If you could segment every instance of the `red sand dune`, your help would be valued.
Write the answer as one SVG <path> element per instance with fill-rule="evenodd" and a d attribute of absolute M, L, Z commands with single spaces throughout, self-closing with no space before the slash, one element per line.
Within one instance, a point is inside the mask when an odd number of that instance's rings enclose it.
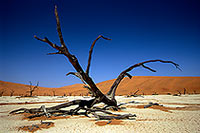
<path fill-rule="evenodd" d="M 126 78 L 125 77 L 118 87 L 116 94 L 119 95 L 126 95 L 133 94 L 136 90 L 140 89 L 139 90 L 138 94 L 148 94 L 150 95 L 156 92 L 158 94 L 165 94 L 169 93 L 173 94 L 178 93 L 177 89 L 178 90 L 183 93 L 183 89 L 186 88 L 186 93 L 190 93 L 191 94 L 196 93 L 200 93 L 200 77 L 170 77 L 150 76 L 135 76 L 130 79 Z M 53 91 L 55 91 L 55 94 L 58 95 L 63 96 L 64 94 L 67 95 L 85 95 L 88 93 L 87 89 L 83 88 L 83 84 L 76 84 L 74 85 L 66 86 L 59 88 L 50 88 L 40 87 L 32 94 L 37 95 L 53 95 Z M 0 93 L 3 89 L 5 91 L 3 95 L 10 95 L 11 90 L 14 90 L 14 95 L 24 95 L 28 94 L 27 91 L 29 90 L 28 85 L 14 83 L 2 81 L 0 81 Z M 114 82 L 114 78 L 113 80 L 109 80 L 99 83 L 97 83 L 97 86 L 101 89 L 103 93 L 106 93 Z"/>

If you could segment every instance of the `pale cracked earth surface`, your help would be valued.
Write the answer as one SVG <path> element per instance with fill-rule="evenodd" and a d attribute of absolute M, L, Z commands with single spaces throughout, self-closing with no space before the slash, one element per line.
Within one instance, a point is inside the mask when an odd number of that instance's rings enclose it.
<path fill-rule="evenodd" d="M 42 133 L 52 132 L 67 133 L 65 132 L 83 133 L 87 132 L 94 133 L 121 133 L 119 132 L 128 133 L 132 132 L 137 133 L 152 133 L 150 132 L 159 133 L 200 133 L 200 95 L 184 95 L 180 96 L 162 95 L 153 95 L 155 96 L 148 95 L 150 96 L 138 97 L 131 97 L 127 98 L 123 96 L 116 96 L 118 103 L 122 103 L 127 102 L 134 101 L 136 102 L 125 105 L 122 106 L 127 108 L 117 113 L 130 113 L 138 115 L 135 120 L 123 120 L 120 124 L 114 125 L 109 124 L 102 126 L 96 124 L 95 118 L 91 117 L 91 118 L 84 117 L 74 116 L 64 119 L 51 120 L 47 120 L 55 123 L 56 126 L 46 129 L 39 130 L 35 132 Z M 40 120 L 33 121 L 23 120 L 21 115 L 9 115 L 9 111 L 23 107 L 28 108 L 39 107 L 44 104 L 46 107 L 56 105 L 60 103 L 50 103 L 28 104 L 14 104 L 6 105 L 1 103 L 13 103 L 36 102 L 48 102 L 63 101 L 77 99 L 83 99 L 83 97 L 76 97 L 72 96 L 64 97 L 52 97 L 42 96 L 35 98 L 21 98 L 2 96 L 4 97 L 0 97 L 0 133 L 11 132 L 26 132 L 18 129 L 19 127 L 34 124 L 39 124 Z M 149 102 L 158 103 L 162 105 L 168 109 L 168 111 L 164 111 L 159 109 L 151 108 L 137 108 L 138 105 L 147 105 Z"/>

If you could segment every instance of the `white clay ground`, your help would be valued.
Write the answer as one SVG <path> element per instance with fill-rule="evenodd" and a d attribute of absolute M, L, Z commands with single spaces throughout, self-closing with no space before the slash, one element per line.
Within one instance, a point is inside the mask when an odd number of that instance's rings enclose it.
<path fill-rule="evenodd" d="M 94 117 L 89 118 L 85 117 L 73 116 L 69 118 L 63 119 L 51 120 L 47 120 L 55 123 L 55 126 L 48 129 L 42 129 L 35 132 L 41 133 L 45 133 L 49 132 L 54 133 L 64 133 L 69 132 L 80 133 L 84 133 L 88 132 L 93 133 L 122 133 L 120 132 L 127 133 L 133 132 L 136 133 L 195 133 L 200 133 L 200 95 L 184 95 L 180 96 L 162 95 L 148 95 L 150 96 L 138 97 L 131 97 L 127 98 L 123 96 L 116 96 L 118 103 L 122 103 L 132 101 L 136 102 L 122 106 L 127 108 L 119 112 L 113 112 L 116 113 L 131 113 L 137 115 L 136 120 L 124 120 L 118 125 L 112 125 L 108 124 L 104 126 L 97 125 Z M 46 107 L 56 105 L 61 103 L 41 103 L 39 104 L 30 104 L 8 105 L 0 105 L 0 133 L 13 132 L 13 133 L 20 132 L 26 132 L 18 129 L 19 127 L 34 124 L 38 124 L 41 122 L 38 120 L 34 121 L 22 120 L 23 115 L 10 115 L 9 112 L 16 109 L 24 107 L 25 108 L 30 108 L 39 107 L 44 104 Z M 0 97 L 0 103 L 14 103 L 37 102 L 45 102 L 66 101 L 66 100 L 70 101 L 76 99 L 83 99 L 83 97 L 77 96 L 60 97 L 40 96 L 36 98 L 20 98 L 5 96 Z M 169 112 L 162 111 L 158 109 L 146 108 L 134 108 L 134 106 L 141 105 L 145 105 L 150 102 L 154 102 L 161 104 L 165 107 L 177 108 L 178 107 L 189 107 L 189 109 L 175 110 L 169 110 Z M 87 97 L 84 99 L 88 99 Z"/>

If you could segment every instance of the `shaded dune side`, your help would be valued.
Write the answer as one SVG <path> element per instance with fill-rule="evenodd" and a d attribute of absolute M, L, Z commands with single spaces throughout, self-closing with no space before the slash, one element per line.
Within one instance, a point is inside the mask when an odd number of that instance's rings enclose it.
<path fill-rule="evenodd" d="M 118 87 L 117 91 L 116 92 L 117 95 L 122 95 L 133 94 L 136 90 L 140 89 L 139 90 L 138 94 L 146 94 L 150 95 L 155 93 L 160 94 L 165 94 L 169 93 L 173 94 L 178 93 L 177 89 L 178 90 L 183 93 L 183 89 L 186 88 L 186 93 L 188 93 L 193 94 L 194 92 L 199 93 L 200 93 L 200 77 L 170 77 L 150 76 L 135 76 L 131 78 L 133 79 L 124 78 Z M 87 89 L 83 88 L 83 84 L 76 84 L 74 85 L 66 86 L 59 88 L 51 88 L 39 87 L 39 89 L 34 92 L 34 95 L 53 95 L 53 91 L 55 91 L 55 94 L 60 96 L 67 95 L 85 95 L 88 93 Z M 4 95 L 10 95 L 10 90 L 14 90 L 15 91 L 14 95 L 23 95 L 27 94 L 26 91 L 28 91 L 28 85 L 19 84 L 15 83 L 0 81 L 0 90 L 4 89 L 5 91 Z M 111 79 L 113 80 L 108 80 L 103 82 L 97 83 L 97 86 L 101 89 L 103 93 L 105 93 L 109 90 L 115 79 Z"/>

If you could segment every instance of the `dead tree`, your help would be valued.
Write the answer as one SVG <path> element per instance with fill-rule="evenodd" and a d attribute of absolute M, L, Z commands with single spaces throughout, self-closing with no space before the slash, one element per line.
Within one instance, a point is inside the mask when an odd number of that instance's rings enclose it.
<path fill-rule="evenodd" d="M 135 91 L 134 94 L 130 95 L 136 97 L 139 96 L 137 94 L 139 90 L 139 89 Z"/>
<path fill-rule="evenodd" d="M 181 93 L 178 89 L 177 91 L 179 94 L 180 97 L 181 95 Z"/>
<path fill-rule="evenodd" d="M 15 91 L 13 90 L 11 90 L 10 93 L 10 97 L 12 97 Z"/>
<path fill-rule="evenodd" d="M 155 90 L 154 93 L 151 95 L 158 95 Z"/>
<path fill-rule="evenodd" d="M 60 41 L 60 46 L 52 42 L 46 37 L 42 39 L 36 36 L 34 36 L 36 39 L 49 45 L 53 48 L 57 50 L 57 52 L 47 54 L 49 55 L 53 55 L 57 54 L 60 55 L 64 55 L 69 61 L 76 71 L 77 72 L 70 72 L 65 75 L 73 75 L 79 78 L 84 84 L 88 90 L 92 92 L 93 96 L 93 98 L 89 100 L 76 100 L 65 103 L 51 107 L 45 108 L 45 106 L 44 105 L 39 108 L 35 108 L 29 109 L 23 108 L 15 110 L 9 113 L 16 113 L 23 112 L 32 113 L 35 115 L 28 117 L 31 118 L 38 117 L 44 115 L 48 117 L 52 115 L 56 115 L 77 114 L 83 114 L 87 116 L 90 114 L 99 119 L 130 119 L 134 117 L 135 117 L 135 115 L 129 114 L 119 115 L 121 114 L 113 114 L 105 110 L 109 108 L 110 107 L 112 107 L 117 110 L 118 106 L 117 102 L 115 98 L 115 93 L 118 86 L 125 76 L 132 78 L 132 76 L 128 73 L 133 69 L 138 67 L 142 67 L 153 72 L 157 72 L 155 70 L 145 65 L 153 62 L 157 62 L 173 64 L 175 67 L 179 69 L 179 65 L 171 61 L 166 61 L 158 59 L 154 60 L 150 60 L 135 64 L 129 67 L 120 73 L 119 75 L 111 87 L 107 94 L 103 94 L 101 90 L 97 87 L 93 80 L 90 76 L 90 68 L 92 56 L 93 49 L 96 43 L 99 39 L 112 40 L 110 39 L 105 37 L 101 35 L 100 35 L 95 39 L 90 48 L 87 69 L 86 67 L 86 71 L 84 71 L 75 55 L 72 54 L 69 50 L 64 41 L 62 33 L 58 14 L 56 5 L 55 8 L 55 14 L 57 26 L 57 30 Z M 74 109 L 69 110 L 62 110 L 60 109 L 68 107 L 74 105 L 78 105 L 78 107 Z M 100 108 L 93 106 L 98 103 L 104 103 L 106 107 Z M 112 116 L 103 116 L 96 113 L 97 112 L 102 112 Z M 80 110 L 84 110 L 86 112 L 79 112 Z"/>
<path fill-rule="evenodd" d="M 37 89 L 38 89 L 39 82 L 37 82 L 37 85 L 33 87 L 31 80 L 30 82 L 29 80 L 30 85 L 29 86 L 29 91 L 26 91 L 29 93 L 28 97 L 33 97 L 33 92 Z"/>
<path fill-rule="evenodd" d="M 136 97 L 140 95 L 137 95 L 137 94 L 139 90 L 140 89 L 136 90 L 132 95 L 132 91 L 131 94 L 126 97 L 132 97 L 130 96 Z"/>
<path fill-rule="evenodd" d="M 53 92 L 53 96 L 56 96 L 55 90 L 51 91 Z"/>
<path fill-rule="evenodd" d="M 185 96 L 186 92 L 186 88 L 185 87 L 183 93 Z"/>
<path fill-rule="evenodd" d="M 2 97 L 5 92 L 5 90 L 4 89 L 0 91 L 0 97 Z"/>
<path fill-rule="evenodd" d="M 133 95 L 136 95 L 138 93 L 139 89 L 136 91 L 135 91 Z"/>

